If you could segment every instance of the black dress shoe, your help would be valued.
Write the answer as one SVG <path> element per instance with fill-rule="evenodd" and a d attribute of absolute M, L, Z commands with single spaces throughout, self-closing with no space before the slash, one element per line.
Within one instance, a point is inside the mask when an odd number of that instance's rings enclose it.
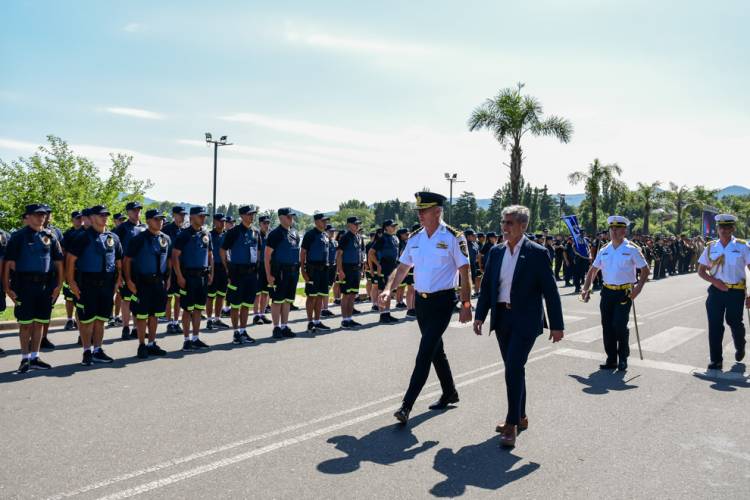
<path fill-rule="evenodd" d="M 409 417 L 410 409 L 405 406 L 402 406 L 398 411 L 394 413 L 394 417 L 398 420 L 401 425 L 406 425 L 407 422 Z"/>
<path fill-rule="evenodd" d="M 607 360 L 604 364 L 600 364 L 599 367 L 602 370 L 613 370 L 617 368 L 618 366 L 615 362 Z"/>
<path fill-rule="evenodd" d="M 619 372 L 623 372 L 627 370 L 627 361 L 625 360 L 621 361 L 620 361 L 617 367 L 617 369 Z"/>
<path fill-rule="evenodd" d="M 745 346 L 743 346 L 743 347 L 737 350 L 735 354 L 735 360 L 738 362 L 742 361 L 744 359 L 745 353 Z"/>
<path fill-rule="evenodd" d="M 708 365 L 707 369 L 710 370 L 717 370 L 721 371 L 723 367 L 723 363 L 721 362 L 712 362 Z"/>
<path fill-rule="evenodd" d="M 434 410 L 439 410 L 446 409 L 449 405 L 454 404 L 459 402 L 459 398 L 458 394 L 455 390 L 452 394 L 448 395 L 443 394 L 437 401 L 428 407 L 429 409 Z"/>

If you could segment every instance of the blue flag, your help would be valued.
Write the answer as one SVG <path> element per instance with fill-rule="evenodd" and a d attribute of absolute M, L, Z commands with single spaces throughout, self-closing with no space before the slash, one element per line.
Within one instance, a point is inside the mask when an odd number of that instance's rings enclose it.
<path fill-rule="evenodd" d="M 569 215 L 562 217 L 567 226 L 573 238 L 575 251 L 580 257 L 588 258 L 589 256 L 588 246 L 581 233 L 580 227 L 576 215 Z"/>

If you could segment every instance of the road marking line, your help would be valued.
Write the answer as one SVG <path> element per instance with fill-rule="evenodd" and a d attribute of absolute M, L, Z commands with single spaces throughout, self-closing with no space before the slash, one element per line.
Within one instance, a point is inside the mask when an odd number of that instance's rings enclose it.
<path fill-rule="evenodd" d="M 590 343 L 602 339 L 602 325 L 598 325 L 593 327 L 573 333 L 573 334 L 566 336 L 569 340 L 572 340 L 576 342 L 586 343 Z M 631 320 L 628 324 L 628 328 L 634 328 L 634 324 Z M 643 322 L 639 322 L 639 328 L 644 326 Z"/>
<path fill-rule="evenodd" d="M 628 361 L 629 366 L 635 366 L 692 375 L 701 375 L 709 378 L 736 381 L 748 381 L 750 373 L 730 372 L 722 372 L 715 370 L 707 370 L 693 366 L 663 361 L 634 359 L 632 356 Z M 603 360 L 602 355 L 594 352 L 567 348 L 562 348 L 552 352 L 555 354 L 590 360 Z"/>
<path fill-rule="evenodd" d="M 359 411 L 403 396 L 403 391 L 354 407 L 310 420 L 271 431 L 200 452 L 162 462 L 149 467 L 81 487 L 71 491 L 50 496 L 48 500 L 57 500 L 74 496 L 130 479 L 203 458 L 249 444 L 273 437 Z M 454 376 L 454 379 L 459 380 L 485 370 L 501 366 L 502 362 L 498 362 L 473 369 Z M 550 350 L 551 345 L 533 350 L 535 354 Z M 432 382 L 425 385 L 425 389 L 438 386 L 440 382 Z"/>
<path fill-rule="evenodd" d="M 641 346 L 643 350 L 662 354 L 684 343 L 705 332 L 705 330 L 680 326 L 675 326 L 641 341 Z M 635 343 L 630 346 L 633 349 L 637 349 L 637 344 Z"/>
<path fill-rule="evenodd" d="M 571 323 L 583 320 L 586 317 L 580 316 L 568 315 L 564 314 L 564 321 L 566 324 L 570 322 Z"/>
<path fill-rule="evenodd" d="M 187 479 L 253 458 L 276 450 L 307 441 L 324 435 L 392 412 L 394 408 L 385 408 L 355 418 L 273 443 L 266 446 L 194 468 L 108 495 L 99 498 L 102 500 L 118 500 L 131 497 Z M 502 368 L 456 384 L 457 389 L 495 376 L 503 372 L 505 368 Z M 419 397 L 417 401 L 432 398 L 441 394 L 442 390 L 437 390 Z M 546 358 L 552 355 L 555 351 L 528 359 L 527 364 Z"/>

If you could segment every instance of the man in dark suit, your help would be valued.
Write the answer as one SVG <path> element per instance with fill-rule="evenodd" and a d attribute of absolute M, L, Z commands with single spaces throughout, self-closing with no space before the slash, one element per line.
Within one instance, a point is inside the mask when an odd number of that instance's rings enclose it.
<path fill-rule="evenodd" d="M 524 430 L 529 426 L 526 412 L 525 365 L 537 336 L 542 333 L 545 320 L 542 298 L 544 298 L 549 316 L 550 338 L 556 343 L 563 338 L 564 325 L 560 299 L 547 250 L 542 246 L 527 239 L 524 234 L 527 228 L 529 217 L 529 209 L 522 206 L 509 206 L 502 211 L 502 228 L 506 243 L 495 247 L 489 252 L 481 291 L 475 312 L 474 333 L 482 335 L 482 327 L 488 312 L 491 312 L 490 333 L 495 330 L 505 367 L 505 376 L 508 404 L 508 410 L 505 423 L 498 425 L 496 430 L 501 433 L 501 446 L 514 447 L 518 430 Z"/>

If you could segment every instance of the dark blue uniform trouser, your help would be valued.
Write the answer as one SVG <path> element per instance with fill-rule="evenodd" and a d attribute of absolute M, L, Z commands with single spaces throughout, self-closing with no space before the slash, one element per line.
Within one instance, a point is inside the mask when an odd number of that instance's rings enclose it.
<path fill-rule="evenodd" d="M 457 301 L 454 289 L 446 291 L 424 298 L 417 294 L 415 304 L 418 325 L 420 329 L 421 337 L 419 348 L 409 386 L 403 401 L 405 406 L 411 409 L 427 380 L 431 363 L 434 367 L 444 394 L 451 394 L 456 390 L 449 364 L 443 347 L 442 336 L 449 324 Z"/>
<path fill-rule="evenodd" d="M 626 290 L 612 290 L 604 287 L 601 292 L 600 308 L 603 333 L 603 342 L 608 364 L 616 362 L 619 356 L 619 361 L 625 361 L 630 354 L 628 321 L 632 305 L 631 301 Z"/>
<path fill-rule="evenodd" d="M 576 257 L 573 267 L 573 276 L 574 286 L 576 291 L 580 291 L 581 287 L 585 280 L 586 274 L 589 268 L 589 263 L 588 259 Z"/>
<path fill-rule="evenodd" d="M 708 321 L 709 345 L 711 362 L 723 362 L 722 343 L 725 329 L 724 324 L 725 319 L 731 330 L 735 348 L 739 349 L 745 346 L 745 327 L 743 323 L 743 313 L 745 297 L 745 290 L 731 289 L 725 293 L 710 285 L 708 290 L 708 296 L 706 302 Z"/>
<path fill-rule="evenodd" d="M 506 423 L 510 425 L 518 425 L 522 417 L 526 416 L 525 364 L 537 337 L 535 333 L 522 327 L 512 326 L 513 309 L 505 309 L 498 306 L 494 328 L 498 341 L 501 353 L 505 366 L 505 379 L 507 398 L 507 410 Z"/>

